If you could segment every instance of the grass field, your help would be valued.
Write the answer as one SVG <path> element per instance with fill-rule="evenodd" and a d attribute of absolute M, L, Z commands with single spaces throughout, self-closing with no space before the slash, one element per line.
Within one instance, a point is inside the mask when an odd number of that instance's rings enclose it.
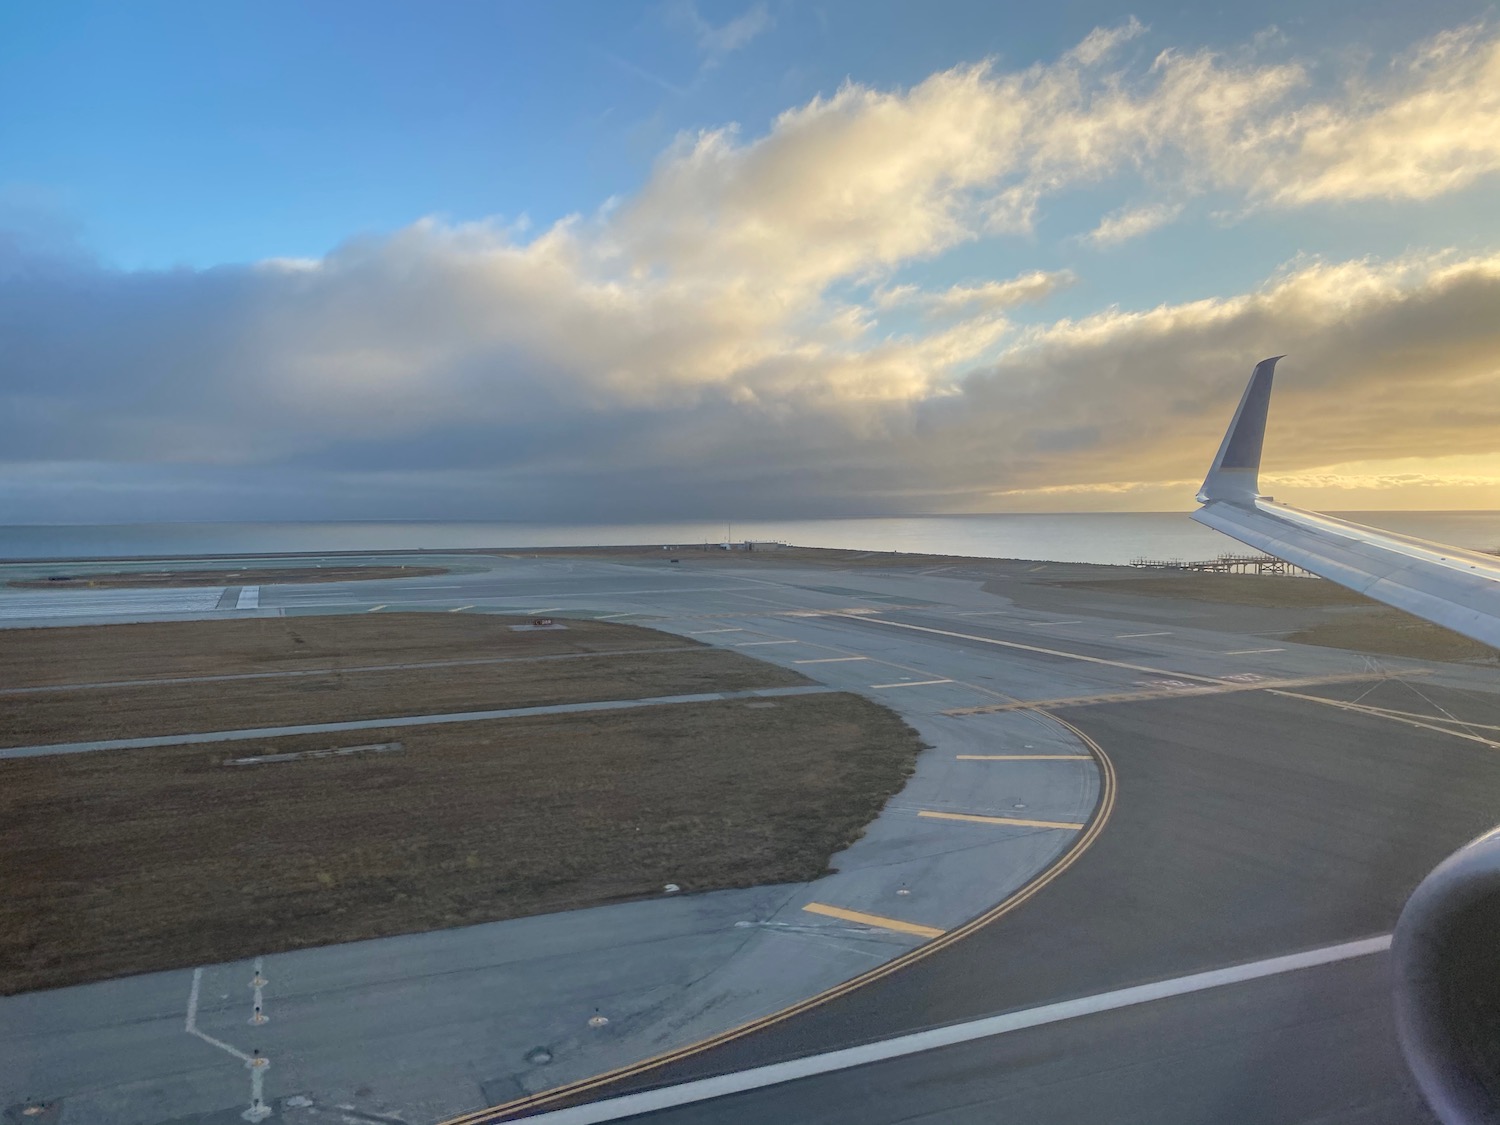
<path fill-rule="evenodd" d="M 1444 661 L 1461 661 L 1500 658 L 1496 650 L 1444 628 L 1378 602 L 1329 581 L 1280 576 L 1185 574 L 1082 581 L 1055 584 L 1060 588 L 1078 587 L 1117 594 L 1190 599 L 1228 604 L 1283 608 L 1338 609 L 1338 616 L 1285 635 L 1282 640 L 1375 654 Z"/>
<path fill-rule="evenodd" d="M 479 614 L 389 613 L 379 615 L 270 617 L 229 620 L 6 630 L 0 650 L 0 688 L 277 671 L 336 670 L 379 665 L 578 653 L 602 653 L 645 648 L 681 648 L 698 642 L 628 625 L 589 621 L 569 621 L 565 630 L 516 632 L 511 627 L 519 620 Z"/>
<path fill-rule="evenodd" d="M 391 717 L 799 685 L 809 682 L 802 676 L 723 649 L 695 646 L 676 650 L 632 650 L 616 655 L 542 656 L 499 663 L 185 683 L 173 683 L 57 691 L 2 697 L 10 706 L 0 707 L 0 747 Z"/>
<path fill-rule="evenodd" d="M 450 573 L 446 567 L 386 565 L 342 565 L 338 566 L 290 566 L 215 570 L 194 568 L 181 570 L 131 571 L 74 575 L 62 574 L 52 577 L 14 580 L 8 583 L 11 587 L 57 589 L 78 588 L 165 588 L 256 585 L 286 583 L 314 583 L 428 577 Z"/>
<path fill-rule="evenodd" d="M 1493 660 L 1500 659 L 1496 650 L 1456 633 L 1389 607 L 1373 606 L 1367 610 L 1289 634 L 1284 638 L 1290 641 L 1376 654 L 1445 661 Z"/>
<path fill-rule="evenodd" d="M 689 891 L 808 879 L 825 871 L 831 855 L 854 839 L 908 776 L 921 744 L 895 714 L 856 696 L 831 694 L 506 720 L 0 761 L 0 992 L 9 993 L 356 939 L 439 928 L 659 894 L 669 881 Z M 444 691 L 490 706 L 551 691 L 596 698 L 782 684 L 802 678 L 771 665 L 635 627 L 588 622 L 564 631 L 513 633 L 501 619 L 413 615 L 24 630 L 10 635 L 44 634 L 0 653 L 0 676 L 57 683 L 68 674 L 70 647 L 89 681 L 184 673 L 196 659 L 219 674 L 314 670 L 332 659 L 362 666 L 415 656 L 516 661 L 444 668 L 445 683 L 408 673 L 346 671 L 331 691 L 304 692 L 319 676 L 187 685 L 192 699 L 161 687 L 49 692 L 5 697 L 5 713 L 44 714 L 52 737 L 70 740 L 96 728 L 101 700 L 123 693 L 141 702 L 130 723 L 193 720 L 192 729 L 224 729 L 229 706 L 256 707 L 228 690 L 246 682 L 268 694 L 258 715 L 305 719 L 327 699 L 380 704 L 384 714 L 421 713 Z M 401 748 L 249 765 L 225 765 L 228 759 L 398 742 Z"/>

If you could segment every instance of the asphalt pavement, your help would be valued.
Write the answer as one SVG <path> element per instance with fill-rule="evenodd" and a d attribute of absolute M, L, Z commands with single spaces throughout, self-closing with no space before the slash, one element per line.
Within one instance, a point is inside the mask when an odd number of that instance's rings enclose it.
<path fill-rule="evenodd" d="M 1406 894 L 1448 852 L 1500 820 L 1500 730 L 1500 700 L 1488 669 L 1437 666 L 1288 644 L 1275 634 L 1300 618 L 1037 585 L 1077 567 L 929 568 L 929 572 L 624 564 L 586 560 L 462 560 L 457 574 L 424 580 L 261 588 L 257 608 L 219 610 L 244 616 L 413 610 L 573 614 L 626 620 L 729 646 L 892 705 L 938 746 L 878 823 L 896 825 L 934 811 L 965 815 L 975 794 L 1023 819 L 1090 807 L 1096 794 L 1045 757 L 1079 754 L 1080 741 L 1042 715 L 997 711 L 1018 699 L 1046 705 L 1100 748 L 1114 769 L 1115 801 L 1102 833 L 1022 906 L 882 978 L 732 1039 L 701 1010 L 667 1039 L 666 1061 L 571 1097 L 574 1102 L 736 1071 L 993 1015 L 1389 932 Z M 1391 1038 L 1384 957 L 1372 957 L 1101 1014 L 664 1112 L 660 1121 L 1181 1121 L 1374 1122 L 1423 1120 Z M 570 990 L 565 958 L 545 982 L 510 956 L 506 977 L 473 978 L 496 1013 L 489 1021 L 438 985 L 438 974 L 389 974 L 380 1019 L 401 999 L 404 1024 L 367 1032 L 372 1008 L 352 990 L 316 980 L 315 965 L 358 976 L 355 963 L 295 954 L 302 998 L 288 1015 L 345 1042 L 276 1091 L 281 1121 L 322 1121 L 285 1100 L 293 1093 L 330 1108 L 344 1089 L 353 1113 L 385 1112 L 410 1125 L 530 1094 L 655 1053 L 559 1030 L 588 996 L 628 991 L 634 961 L 611 959 L 609 938 L 590 936 L 581 987 Z M 945 885 L 1003 900 L 1025 881 L 1014 872 L 985 880 L 999 839 L 1015 839 L 1035 871 L 1059 855 L 1056 831 L 1005 829 L 962 819 L 930 822 L 915 851 L 892 853 L 874 829 L 854 889 L 887 912 L 932 909 L 939 929 L 955 926 L 921 882 L 945 855 L 981 858 Z M 716 920 L 672 925 L 669 961 L 640 967 L 648 1013 L 710 966 L 733 918 L 776 918 L 780 892 L 748 904 L 725 899 Z M 414 964 L 436 966 L 446 954 L 480 967 L 486 956 L 456 933 L 398 940 Z M 567 1063 L 520 1067 L 510 1054 L 523 1043 L 567 1045 Z M 539 958 L 562 934 L 553 919 L 534 921 Z M 126 1018 L 111 1020 L 113 1050 L 133 1059 Z M 161 1112 L 131 1120 L 169 1121 L 172 1084 L 157 1083 Z M 83 1042 L 61 1016 L 49 1043 Z M 535 1011 L 536 1033 L 509 1024 Z M 774 955 L 756 971 L 775 976 Z M 360 1100 L 370 1085 L 385 1101 Z"/>

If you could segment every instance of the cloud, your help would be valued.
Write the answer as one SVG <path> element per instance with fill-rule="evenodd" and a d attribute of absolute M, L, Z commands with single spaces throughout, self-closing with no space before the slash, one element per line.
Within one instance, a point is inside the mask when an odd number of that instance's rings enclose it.
<path fill-rule="evenodd" d="M 702 17 L 693 0 L 681 0 L 668 9 L 668 17 L 690 29 L 695 37 L 698 48 L 710 63 L 715 63 L 730 53 L 742 49 L 775 25 L 765 0 L 759 0 L 744 12 L 721 25 L 714 25 Z"/>
<path fill-rule="evenodd" d="M 1166 51 L 1143 68 L 1111 63 L 1138 24 L 1094 36 L 1056 61 L 1006 73 L 989 64 L 945 70 L 904 91 L 850 84 L 782 114 L 765 135 L 746 139 L 731 126 L 682 136 L 631 198 L 536 232 L 504 224 L 419 222 L 390 236 L 355 237 L 323 258 L 193 270 L 122 273 L 16 242 L 0 279 L 0 518 L 98 518 L 115 490 L 161 500 L 161 518 L 400 516 L 606 519 L 982 510 L 1003 502 L 1130 503 L 1202 472 L 1250 364 L 1263 355 L 1289 351 L 1271 447 L 1278 471 L 1294 473 L 1432 452 L 1489 454 L 1500 418 L 1500 257 L 1419 254 L 1393 261 L 1294 261 L 1253 293 L 1015 326 L 1006 313 L 1072 282 L 1065 270 L 924 290 L 902 280 L 902 271 L 1000 229 L 1016 229 L 1057 193 L 1121 176 L 1167 175 L 1185 192 L 1236 185 L 1249 204 L 1290 208 L 1335 197 L 1355 152 L 1329 138 L 1384 135 L 1447 103 L 1443 135 L 1390 182 L 1410 194 L 1461 186 L 1451 134 L 1477 153 L 1495 43 L 1473 28 L 1434 39 L 1394 69 L 1386 86 L 1367 78 L 1315 100 L 1304 68 Z M 1115 212 L 1095 232 L 1141 226 L 1140 213 Z M 882 315 L 906 308 L 918 326 L 892 332 Z M 1291 154 L 1267 181 L 1265 154 Z"/>
<path fill-rule="evenodd" d="M 1141 207 L 1126 207 L 1106 215 L 1094 229 L 1085 236 L 1085 240 L 1099 247 L 1110 247 L 1150 232 L 1171 222 L 1181 214 L 1183 208 L 1181 204 L 1158 204 Z"/>
<path fill-rule="evenodd" d="M 1277 123 L 1284 140 L 1268 137 L 1269 147 L 1279 157 L 1253 181 L 1256 195 L 1283 206 L 1349 199 L 1428 199 L 1466 186 L 1500 169 L 1500 40 L 1478 24 L 1441 34 L 1423 43 L 1379 77 L 1351 79 L 1340 101 L 1307 107 L 1296 120 Z"/>
<path fill-rule="evenodd" d="M 993 281 L 970 285 L 956 285 L 937 292 L 924 291 L 911 284 L 876 290 L 871 296 L 876 308 L 889 309 L 905 306 L 916 306 L 933 315 L 948 315 L 998 313 L 1022 304 L 1040 301 L 1055 291 L 1073 284 L 1076 279 L 1070 270 L 1035 271 L 1004 281 Z"/>
<path fill-rule="evenodd" d="M 1114 27 L 1102 27 L 1094 29 L 1075 47 L 1068 53 L 1069 57 L 1087 66 L 1095 65 L 1116 52 L 1121 45 L 1144 34 L 1147 29 L 1133 14 L 1125 24 Z"/>

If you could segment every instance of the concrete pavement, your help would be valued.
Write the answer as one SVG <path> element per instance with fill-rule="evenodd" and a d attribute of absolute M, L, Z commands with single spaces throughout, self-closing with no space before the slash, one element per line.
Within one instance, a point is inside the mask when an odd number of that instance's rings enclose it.
<path fill-rule="evenodd" d="M 474 561 L 466 572 L 427 580 L 262 588 L 258 609 L 214 612 L 253 615 L 421 609 L 610 616 L 737 648 L 896 708 L 931 744 L 910 784 L 822 885 L 680 898 L 267 958 L 268 1003 L 288 1005 L 266 1028 L 267 1084 L 284 1121 L 331 1120 L 338 1104 L 415 1123 L 509 1099 L 682 1047 L 787 1006 L 932 939 L 805 911 L 809 902 L 947 932 L 1013 893 L 1062 854 L 1081 831 L 996 822 L 1084 823 L 1099 800 L 1099 771 L 1079 760 L 1082 739 L 1035 712 L 972 712 L 998 701 L 1125 693 L 1158 698 L 1062 713 L 1118 763 L 1120 796 L 1106 829 L 1065 873 L 1016 910 L 888 977 L 758 1031 L 636 1075 L 636 1085 L 694 1077 L 1012 1008 L 1380 931 L 1417 877 L 1500 810 L 1498 782 L 1479 745 L 1373 715 L 1348 716 L 1331 705 L 1243 691 L 1248 677 L 1329 679 L 1325 694 L 1344 692 L 1337 678 L 1372 671 L 1370 658 L 1210 629 L 1166 598 L 1122 612 L 1117 596 L 1080 591 L 1051 610 L 999 595 L 993 573 L 698 567 L 543 559 Z M 180 1050 L 213 1051 L 181 1034 L 186 972 L 0 1001 L 0 1026 L 38 1097 L 53 1089 L 85 1120 L 153 1122 L 232 1108 L 248 1089 L 242 1065 L 229 1056 L 191 1061 Z M 1422 692 L 1456 691 L 1466 707 L 1484 701 L 1482 670 L 1441 668 L 1421 678 Z M 251 975 L 245 965 L 208 968 L 229 982 L 224 1018 L 238 1017 L 232 980 Z M 1429 671 L 1411 661 L 1381 660 L 1377 673 Z M 95 1070 L 120 1056 L 140 1065 L 110 1077 Z M 1170 693 L 1218 683 L 1222 693 L 1177 700 Z M 1004 581 L 1026 585 L 1031 570 L 1018 564 Z M 450 957 L 459 969 L 422 971 Z M 146 1016 L 128 1009 L 138 989 Z M 6 1080 L 4 1098 L 28 1096 Z"/>

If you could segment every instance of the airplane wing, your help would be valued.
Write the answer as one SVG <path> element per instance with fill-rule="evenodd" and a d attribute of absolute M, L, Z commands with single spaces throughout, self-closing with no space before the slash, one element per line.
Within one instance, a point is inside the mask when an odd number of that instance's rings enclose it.
<path fill-rule="evenodd" d="M 1500 649 L 1500 558 L 1407 536 L 1386 532 L 1287 505 L 1260 494 L 1258 477 L 1273 376 L 1278 356 L 1258 363 L 1197 498 L 1203 506 L 1191 516 L 1196 521 L 1322 577 L 1486 644 Z"/>

